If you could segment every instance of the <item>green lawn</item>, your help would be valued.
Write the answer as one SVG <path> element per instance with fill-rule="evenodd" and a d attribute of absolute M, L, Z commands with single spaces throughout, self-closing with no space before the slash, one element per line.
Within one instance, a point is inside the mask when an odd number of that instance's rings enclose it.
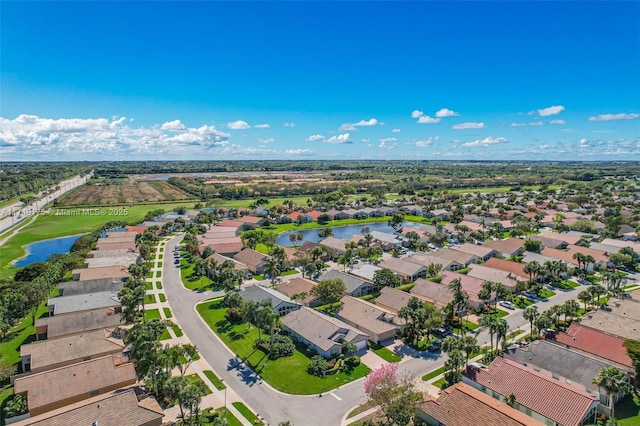
<path fill-rule="evenodd" d="M 287 276 L 296 274 L 300 272 L 296 269 L 290 269 L 290 270 L 280 273 L 280 276 Z"/>
<path fill-rule="evenodd" d="M 42 214 L 31 224 L 24 228 L 2 246 L 2 261 L 0 265 L 0 279 L 15 275 L 16 268 L 10 267 L 10 262 L 24 255 L 23 247 L 27 244 L 42 240 L 91 232 L 110 221 L 119 220 L 124 220 L 131 224 L 139 223 L 143 219 L 147 212 L 156 208 L 161 208 L 168 210 L 185 205 L 192 206 L 194 203 L 177 203 L 173 204 L 146 204 L 126 207 L 128 216 L 116 215 L 56 215 L 55 213 L 59 209 L 52 209 L 49 214 Z M 76 210 L 75 208 L 61 210 Z M 108 208 L 105 213 L 110 213 Z M 111 206 L 115 212 L 115 206 Z"/>
<path fill-rule="evenodd" d="M 166 295 L 163 293 L 158 293 L 158 296 L 161 303 L 164 303 L 166 300 Z"/>
<path fill-rule="evenodd" d="M 257 419 L 257 416 L 245 405 L 241 402 L 233 402 L 232 404 L 234 408 L 236 408 L 242 415 L 244 417 L 252 424 L 256 423 Z"/>
<path fill-rule="evenodd" d="M 630 394 L 615 410 L 616 419 L 619 426 L 636 426 L 640 425 L 640 392 L 636 392 L 635 394 Z"/>
<path fill-rule="evenodd" d="M 172 314 L 170 309 L 168 307 L 164 307 L 163 310 L 164 314 L 166 318 L 172 318 Z"/>
<path fill-rule="evenodd" d="M 199 382 L 202 383 L 204 389 L 206 389 L 205 394 L 206 395 L 208 395 L 212 393 L 212 391 L 204 382 L 199 376 L 198 374 L 193 374 L 185 376 L 189 381 L 191 383 L 195 383 Z"/>
<path fill-rule="evenodd" d="M 180 337 L 184 334 L 183 333 L 181 329 L 177 324 L 173 323 L 172 322 L 171 327 L 171 328 L 174 332 L 176 336 L 176 337 Z M 168 330 L 165 330 L 161 335 L 158 340 L 166 340 L 171 339 L 171 336 Z"/>
<path fill-rule="evenodd" d="M 421 377 L 423 381 L 428 381 L 444 373 L 445 369 L 445 367 L 443 366 L 428 373 Z"/>
<path fill-rule="evenodd" d="M 194 276 L 193 272 L 195 268 L 194 264 L 188 262 L 186 259 L 182 258 L 181 261 L 181 276 L 183 284 L 187 289 L 196 291 L 211 288 L 213 282 L 209 278 L 205 277 L 198 277 Z"/>
<path fill-rule="evenodd" d="M 145 314 L 144 316 L 146 322 L 150 321 L 154 319 L 161 319 L 160 313 L 158 309 L 147 309 L 149 310 L 145 310 Z"/>
<path fill-rule="evenodd" d="M 156 271 L 155 277 L 158 278 L 160 278 L 162 275 L 162 271 Z"/>
<path fill-rule="evenodd" d="M 400 362 L 402 358 L 387 348 L 376 343 L 370 341 L 369 344 L 371 350 L 386 361 L 391 363 Z"/>
<path fill-rule="evenodd" d="M 146 283 L 145 281 L 145 290 L 152 290 L 153 288 L 153 283 L 151 281 L 147 281 Z"/>
<path fill-rule="evenodd" d="M 217 377 L 213 371 L 209 370 L 202 371 L 205 375 L 212 383 L 218 390 L 224 390 L 226 386 L 223 384 L 221 380 Z"/>
<path fill-rule="evenodd" d="M 157 258 L 160 260 L 162 260 L 163 259 L 163 255 L 164 254 L 160 253 Z M 165 248 L 161 247 L 160 250 L 161 251 Z M 162 263 L 161 261 L 159 266 L 161 266 L 161 262 Z"/>
<path fill-rule="evenodd" d="M 155 284 L 156 288 L 158 289 L 162 289 L 163 287 L 162 288 L 162 283 L 161 281 L 157 281 Z"/>
<path fill-rule="evenodd" d="M 147 304 L 152 304 L 156 303 L 156 299 L 154 294 L 146 294 L 144 299 L 144 303 Z"/>
<path fill-rule="evenodd" d="M 538 296 L 543 299 L 548 299 L 555 295 L 556 293 L 553 291 L 546 289 L 543 288 L 543 289 L 538 292 Z"/>
<path fill-rule="evenodd" d="M 234 324 L 226 320 L 225 315 L 228 309 L 224 307 L 221 300 L 208 301 L 197 305 L 197 310 L 207 323 L 233 352 L 240 356 L 248 365 L 273 387 L 282 392 L 296 394 L 314 394 L 324 392 L 365 376 L 370 370 L 362 364 L 349 373 L 342 372 L 322 378 L 310 375 L 305 371 L 313 354 L 302 345 L 297 345 L 293 356 L 268 361 L 267 355 L 260 350 L 254 350 L 253 345 L 258 336 L 258 331 L 253 325 L 249 330 L 246 324 Z"/>
<path fill-rule="evenodd" d="M 446 386 L 446 379 L 443 377 L 437 380 L 438 381 L 433 382 L 433 385 L 441 389 L 444 389 Z"/>

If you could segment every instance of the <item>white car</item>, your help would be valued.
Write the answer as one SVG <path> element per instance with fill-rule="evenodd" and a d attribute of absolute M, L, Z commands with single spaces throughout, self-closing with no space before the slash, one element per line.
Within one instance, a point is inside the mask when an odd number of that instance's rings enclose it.
<path fill-rule="evenodd" d="M 500 300 L 499 305 L 511 310 L 515 310 L 515 307 L 512 302 L 508 301 L 501 301 Z"/>

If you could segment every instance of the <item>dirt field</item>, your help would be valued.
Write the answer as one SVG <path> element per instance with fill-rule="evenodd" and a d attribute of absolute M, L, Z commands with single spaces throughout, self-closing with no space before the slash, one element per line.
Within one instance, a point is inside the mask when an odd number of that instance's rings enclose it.
<path fill-rule="evenodd" d="M 72 191 L 59 200 L 58 206 L 99 205 L 110 205 L 133 204 L 144 202 L 169 201 L 187 199 L 193 198 L 190 195 L 178 188 L 164 181 L 157 180 L 153 181 L 144 181 L 138 180 L 133 182 L 126 182 L 86 186 L 82 186 Z"/>

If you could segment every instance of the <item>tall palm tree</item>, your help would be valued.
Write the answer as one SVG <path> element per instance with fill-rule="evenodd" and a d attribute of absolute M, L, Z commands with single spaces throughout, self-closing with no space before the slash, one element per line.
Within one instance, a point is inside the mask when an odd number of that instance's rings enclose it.
<path fill-rule="evenodd" d="M 577 313 L 580 308 L 580 306 L 578 302 L 577 301 L 573 299 L 569 299 L 562 305 L 564 310 L 565 319 L 565 323 L 567 323 L 567 318 L 569 318 L 573 319 L 573 318 Z"/>
<path fill-rule="evenodd" d="M 530 282 L 534 282 L 537 278 L 542 268 L 540 264 L 536 261 L 530 261 L 525 264 L 523 268 L 523 272 L 529 275 L 529 278 Z"/>
<path fill-rule="evenodd" d="M 475 336 L 467 335 L 460 338 L 459 341 L 460 349 L 464 352 L 465 356 L 465 366 L 468 366 L 470 355 L 480 350 L 480 347 Z"/>
<path fill-rule="evenodd" d="M 629 392 L 630 387 L 628 377 L 624 372 L 613 366 L 608 366 L 601 369 L 593 380 L 592 382 L 605 390 L 609 396 L 609 407 L 611 410 L 611 417 L 613 420 L 614 425 L 615 423 L 615 396 L 619 394 L 625 394 Z"/>
<path fill-rule="evenodd" d="M 496 349 L 499 349 L 499 344 L 502 340 L 502 347 L 504 351 L 506 343 L 506 337 L 508 333 L 509 329 L 509 325 L 507 321 L 503 318 L 497 318 L 496 325 Z"/>
<path fill-rule="evenodd" d="M 536 309 L 532 306 L 528 306 L 523 312 L 523 316 L 528 322 L 529 320 L 531 331 L 531 337 L 533 340 L 533 324 L 534 322 L 538 317 L 540 315 L 537 309 Z"/>
<path fill-rule="evenodd" d="M 268 257 L 265 262 L 265 270 L 269 275 L 271 282 L 271 286 L 273 286 L 277 278 L 280 273 L 280 264 L 276 258 L 272 257 Z"/>
<path fill-rule="evenodd" d="M 592 299 L 592 295 L 589 291 L 585 289 L 580 292 L 577 297 L 580 301 L 584 303 L 584 310 L 586 313 L 587 309 L 587 303 L 591 301 Z"/>
<path fill-rule="evenodd" d="M 492 357 L 494 350 L 493 337 L 496 333 L 497 321 L 497 317 L 494 315 L 483 315 L 480 321 L 480 325 L 489 329 L 491 353 L 490 357 Z"/>
<path fill-rule="evenodd" d="M 592 296 L 596 298 L 596 308 L 600 305 L 599 301 L 602 295 L 606 294 L 606 290 L 602 286 L 597 284 L 597 285 L 592 286 L 588 289 L 592 295 Z"/>

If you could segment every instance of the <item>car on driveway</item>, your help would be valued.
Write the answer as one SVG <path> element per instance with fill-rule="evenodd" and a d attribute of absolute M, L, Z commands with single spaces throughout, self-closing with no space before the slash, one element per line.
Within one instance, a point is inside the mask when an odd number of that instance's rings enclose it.
<path fill-rule="evenodd" d="M 511 310 L 515 310 L 515 307 L 512 302 L 508 301 L 500 301 L 499 304 L 501 306 Z"/>
<path fill-rule="evenodd" d="M 427 349 L 430 351 L 439 351 L 441 348 L 441 340 L 437 339 L 436 339 L 429 345 Z"/>

